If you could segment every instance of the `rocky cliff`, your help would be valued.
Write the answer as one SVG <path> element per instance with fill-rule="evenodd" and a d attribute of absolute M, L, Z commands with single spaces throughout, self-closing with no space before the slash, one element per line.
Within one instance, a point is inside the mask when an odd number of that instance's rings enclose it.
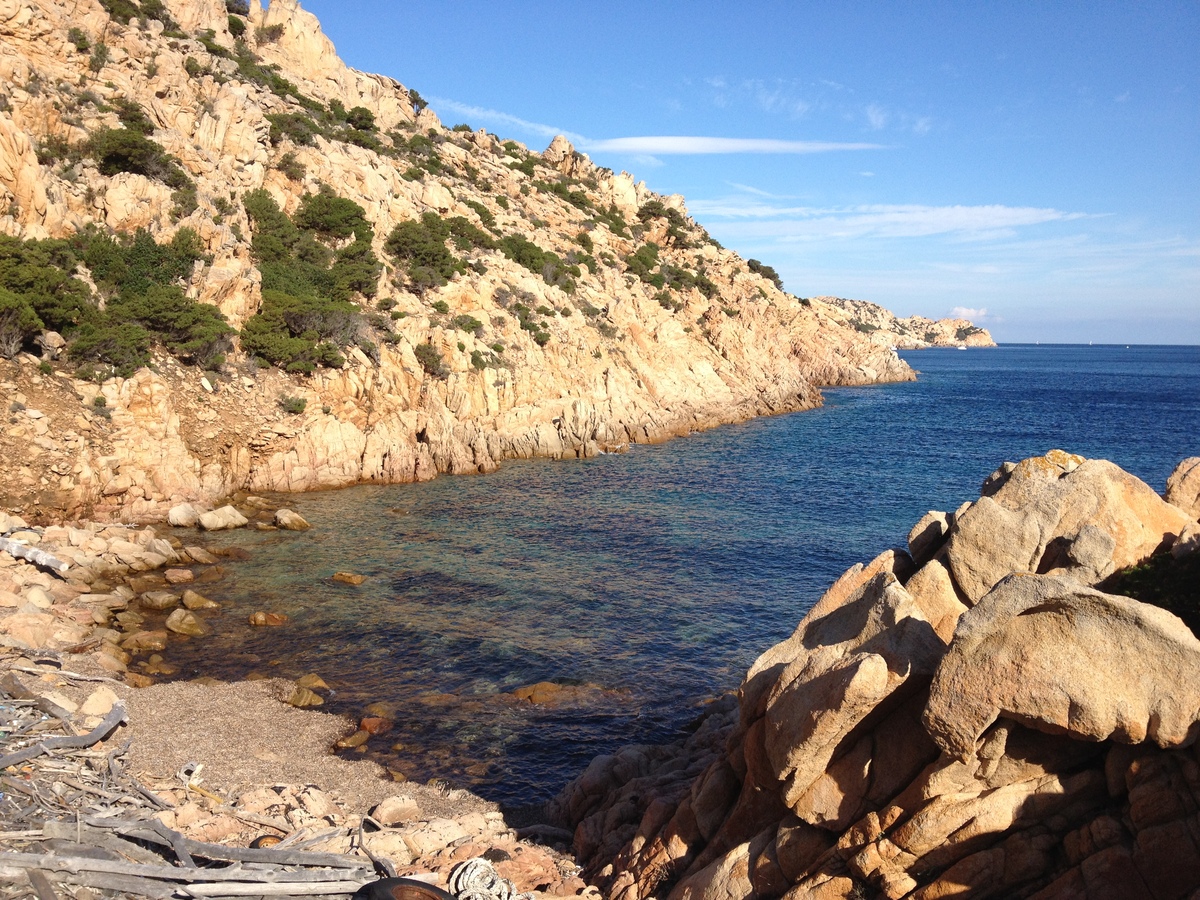
<path fill-rule="evenodd" d="M 1115 593 L 1114 573 L 1171 547 L 1167 560 L 1196 572 L 1198 459 L 1185 460 L 1171 478 L 1165 498 L 1109 462 L 1054 452 L 1003 467 L 986 480 L 981 497 L 951 513 L 930 512 L 912 528 L 907 546 L 847 571 L 814 606 L 791 637 L 764 653 L 750 669 L 735 699 L 720 703 L 688 742 L 675 748 L 632 747 L 599 759 L 554 802 L 555 815 L 575 829 L 575 850 L 610 897 L 715 900 L 831 898 L 1193 898 L 1200 881 L 1199 640 L 1175 614 Z"/>
<path fill-rule="evenodd" d="M 870 337 L 873 342 L 902 349 L 923 349 L 931 347 L 995 347 L 995 343 L 988 331 L 963 318 L 947 318 L 936 320 L 917 315 L 901 318 L 885 308 L 866 301 L 829 297 L 817 297 L 811 301 L 828 309 L 832 315 L 842 315 L 846 323 L 857 331 Z"/>
<path fill-rule="evenodd" d="M 182 364 L 156 343 L 151 367 L 126 372 L 109 363 L 117 349 L 93 338 L 86 351 L 69 329 L 39 338 L 43 356 L 0 353 L 0 386 L 11 401 L 0 453 L 22 463 L 4 479 L 0 503 L 40 518 L 160 519 L 177 502 L 208 502 L 240 490 L 309 490 L 365 482 L 405 482 L 450 473 L 486 472 L 506 458 L 584 456 L 766 414 L 817 406 L 820 386 L 912 379 L 890 347 L 855 329 L 840 309 L 786 295 L 689 219 L 682 198 L 656 196 L 627 174 L 598 168 L 559 137 L 542 154 L 462 125 L 449 130 L 402 84 L 345 67 L 314 17 L 292 0 L 230 5 L 212 0 L 0 0 L 0 232 L 20 239 L 6 250 L 15 260 L 40 238 L 50 267 L 91 297 L 83 307 L 142 310 L 138 327 L 150 328 L 150 314 L 100 276 L 93 250 L 100 235 L 125 236 L 105 252 L 127 254 L 139 229 L 161 246 L 194 246 L 182 273 L 164 277 L 190 300 L 217 308 L 232 327 L 264 321 L 264 283 L 288 282 L 287 265 L 266 273 L 264 215 L 275 215 L 310 269 L 353 251 L 357 279 L 332 285 L 358 312 L 311 374 L 285 374 L 267 350 L 208 355 L 210 371 Z M 354 244 L 327 219 L 312 223 L 313 197 L 357 209 Z M 390 240 L 400 227 L 443 229 L 432 252 Z M 14 350 L 35 351 L 33 336 L 11 321 Z M 293 316 L 287 340 L 313 343 Z M 0 286 L 19 295 L 28 285 L 12 278 Z"/>

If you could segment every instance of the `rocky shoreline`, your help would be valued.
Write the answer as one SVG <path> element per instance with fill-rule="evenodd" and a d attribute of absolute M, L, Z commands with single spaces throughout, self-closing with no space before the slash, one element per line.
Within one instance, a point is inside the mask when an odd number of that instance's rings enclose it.
<path fill-rule="evenodd" d="M 398 875 L 414 875 L 443 886 L 456 863 L 488 854 L 500 875 L 521 890 L 552 897 L 591 893 L 565 849 L 570 837 L 551 828 L 533 829 L 541 844 L 520 838 L 495 805 L 445 783 L 415 784 L 367 760 L 339 758 L 332 750 L 362 746 L 355 736 L 385 730 L 386 721 L 368 716 L 358 722 L 312 709 L 324 687 L 319 678 L 222 683 L 207 679 L 156 683 L 175 672 L 161 654 L 171 640 L 202 637 L 217 605 L 198 592 L 221 577 L 230 560 L 217 558 L 198 545 L 159 536 L 154 529 L 104 525 L 30 527 L 18 517 L 0 514 L 0 539 L 11 552 L 0 551 L 0 689 L 6 698 L 32 698 L 59 718 L 70 735 L 88 732 L 119 707 L 124 722 L 93 749 L 123 755 L 132 775 L 162 802 L 152 812 L 159 823 L 190 840 L 244 847 L 258 838 L 305 838 L 308 850 L 347 855 L 359 847 L 389 861 Z M 0 802 L 0 831 L 33 835 L 12 802 Z M 36 778 L 36 765 L 7 768 L 5 777 Z M 247 627 L 276 625 L 269 612 L 251 617 Z M 284 509 L 263 517 L 304 527 Z M 366 818 L 367 837 L 357 836 Z M 6 751 L 21 741 L 8 738 Z"/>
<path fill-rule="evenodd" d="M 558 820 L 575 831 L 574 849 L 587 877 L 613 899 L 720 900 L 884 897 L 929 900 L 942 897 L 1119 898 L 1195 897 L 1200 884 L 1200 842 L 1195 811 L 1200 803 L 1200 705 L 1194 696 L 1200 641 L 1180 618 L 1160 608 L 1104 590 L 1125 590 L 1119 573 L 1150 558 L 1194 593 L 1200 552 L 1200 457 L 1183 460 L 1169 479 L 1165 498 L 1109 462 L 1055 452 L 999 468 L 984 484 L 981 498 L 951 513 L 929 512 L 910 532 L 907 545 L 847 571 L 802 620 L 793 636 L 763 654 L 751 668 L 734 701 L 718 707 L 695 735 L 675 747 L 632 747 L 596 760 L 552 805 Z"/>
<path fill-rule="evenodd" d="M 260 835 L 326 829 L 324 849 L 347 853 L 357 824 L 368 811 L 384 826 L 368 845 L 403 870 L 444 881 L 454 863 L 494 850 L 507 855 L 499 869 L 520 888 L 562 896 L 590 891 L 580 874 L 612 898 L 672 898 L 849 897 L 869 884 L 889 897 L 932 897 L 952 877 L 978 897 L 1010 854 L 1035 852 L 1006 888 L 1045 897 L 1117 858 L 1144 867 L 1146 834 L 1188 859 L 1196 847 L 1145 805 L 1187 803 L 1192 791 L 1154 774 L 1185 766 L 1200 726 L 1186 700 L 1189 666 L 1200 666 L 1200 643 L 1174 615 L 1091 588 L 1164 548 L 1184 560 L 1200 545 L 1200 457 L 1183 461 L 1169 480 L 1166 500 L 1113 465 L 1056 452 L 995 472 L 979 500 L 950 513 L 930 513 L 911 530 L 908 552 L 891 551 L 846 573 L 804 619 L 794 636 L 760 658 L 737 694 L 714 703 L 695 732 L 679 746 L 627 748 L 597 760 L 553 802 L 532 833 L 560 849 L 522 842 L 499 810 L 463 790 L 399 782 L 375 763 L 338 759 L 330 748 L 359 746 L 388 725 L 382 714 L 355 721 L 299 708 L 319 703 L 322 680 L 153 683 L 173 670 L 160 653 L 175 636 L 201 637 L 214 605 L 200 593 L 230 565 L 201 546 L 143 528 L 97 524 L 31 527 L 17 516 L 0 515 L 1 667 L 86 730 L 122 701 L 129 719 L 108 741 L 133 739 L 129 761 L 170 803 L 158 821 L 196 839 L 243 844 Z M 1040 652 L 1062 654 L 1086 633 L 1089 653 L 1128 667 L 1127 646 L 1138 646 L 1137 659 L 1179 659 L 1176 670 L 1139 676 L 1136 689 L 1088 682 L 1099 675 L 1085 663 L 1037 667 Z M 308 527 L 299 516 L 243 496 L 239 504 L 261 528 Z M 203 515 L 208 529 L 246 525 L 233 506 Z M 1039 625 L 1038 611 L 1070 609 L 1069 624 Z M 996 798 L 1009 796 L 1031 814 L 1000 813 Z M 248 628 L 278 624 L 265 609 L 250 616 Z M 1087 766 L 1110 770 L 1106 796 Z M 178 507 L 178 524 L 199 523 L 197 510 Z M 210 779 L 173 784 L 187 766 Z M 1047 698 L 1071 696 L 1069 714 Z M 969 819 L 981 824 L 955 837 Z"/>

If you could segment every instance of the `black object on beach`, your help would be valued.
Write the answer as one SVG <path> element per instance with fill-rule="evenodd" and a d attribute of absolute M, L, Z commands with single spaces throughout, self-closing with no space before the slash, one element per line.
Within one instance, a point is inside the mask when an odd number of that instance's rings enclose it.
<path fill-rule="evenodd" d="M 353 900 L 453 900 L 452 895 L 437 887 L 412 878 L 395 877 L 383 879 L 363 885 L 353 894 Z"/>

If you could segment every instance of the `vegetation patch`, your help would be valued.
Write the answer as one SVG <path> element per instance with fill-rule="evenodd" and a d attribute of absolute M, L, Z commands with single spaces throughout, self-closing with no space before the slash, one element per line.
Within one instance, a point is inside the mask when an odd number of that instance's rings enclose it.
<path fill-rule="evenodd" d="M 755 259 L 749 259 L 746 264 L 751 272 L 769 280 L 774 284 L 777 289 L 783 290 L 783 284 L 782 280 L 774 268 Z"/>
<path fill-rule="evenodd" d="M 536 274 L 541 275 L 545 283 L 558 287 L 568 293 L 573 293 L 576 286 L 574 279 L 581 276 L 581 271 L 578 266 L 567 263 L 556 254 L 543 249 L 536 244 L 519 235 L 508 235 L 499 241 L 500 250 L 510 259 Z"/>
<path fill-rule="evenodd" d="M 1200 552 L 1194 552 L 1177 559 L 1168 552 L 1161 552 L 1140 564 L 1120 571 L 1111 576 L 1101 587 L 1106 592 L 1127 596 L 1164 609 L 1180 617 L 1193 633 L 1200 636 Z"/>
<path fill-rule="evenodd" d="M 292 220 L 284 214 L 266 190 L 250 191 L 242 200 L 254 229 L 251 247 L 263 278 L 263 302 L 260 311 L 245 323 L 242 334 L 242 348 L 265 362 L 292 372 L 309 373 L 319 366 L 340 366 L 344 361 L 340 348 L 362 341 L 365 321 L 354 300 L 375 296 L 381 267 L 371 248 L 374 232 L 361 207 L 326 187 L 305 197 Z"/>

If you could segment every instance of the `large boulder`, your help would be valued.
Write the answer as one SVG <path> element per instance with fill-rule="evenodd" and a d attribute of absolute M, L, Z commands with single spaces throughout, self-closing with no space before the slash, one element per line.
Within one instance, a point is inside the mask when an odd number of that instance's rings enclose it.
<path fill-rule="evenodd" d="M 975 604 L 1002 579 L 1012 573 L 1068 574 L 1080 582 L 1095 585 L 1117 570 L 1139 562 L 1176 537 L 1189 522 L 1189 516 L 1159 497 L 1150 487 L 1106 460 L 1089 460 L 1057 450 L 1002 469 L 987 480 L 982 498 L 956 518 L 949 538 L 939 555 L 968 604 Z"/>
<path fill-rule="evenodd" d="M 224 530 L 242 527 L 249 523 L 247 519 L 232 506 L 227 505 L 218 509 L 200 514 L 198 521 L 200 528 L 207 531 Z"/>
<path fill-rule="evenodd" d="M 1063 577 L 1012 575 L 961 617 L 954 639 L 934 678 L 924 719 L 928 731 L 944 752 L 963 759 L 973 754 L 981 734 L 1001 716 L 1037 729 L 1089 741 L 1115 740 L 1129 745 L 1151 740 L 1163 747 L 1188 746 L 1200 733 L 1200 642 L 1176 615 L 1128 598 L 1105 594 Z"/>
<path fill-rule="evenodd" d="M 1180 462 L 1167 480 L 1165 497 L 1167 501 L 1196 519 L 1200 519 L 1200 457 L 1190 457 Z"/>

